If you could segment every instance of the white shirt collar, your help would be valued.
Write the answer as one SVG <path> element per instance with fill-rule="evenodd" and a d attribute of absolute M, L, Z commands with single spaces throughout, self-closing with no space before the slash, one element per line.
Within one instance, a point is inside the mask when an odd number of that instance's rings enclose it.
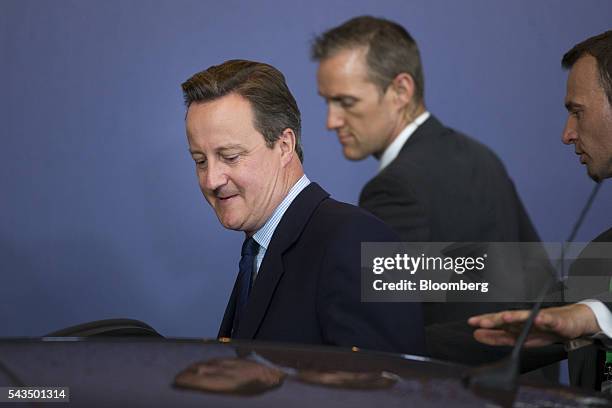
<path fill-rule="evenodd" d="M 395 159 L 406 142 L 418 127 L 430 117 L 430 113 L 426 111 L 421 114 L 413 121 L 404 128 L 401 132 L 385 150 L 380 159 L 379 168 L 379 172 L 383 170 L 386 167 Z"/>
<path fill-rule="evenodd" d="M 266 222 L 253 236 L 254 239 L 260 246 L 259 254 L 264 254 L 268 247 L 274 232 L 286 211 L 300 192 L 310 184 L 310 180 L 304 174 L 291 188 L 286 196 L 274 211 L 270 218 Z"/>

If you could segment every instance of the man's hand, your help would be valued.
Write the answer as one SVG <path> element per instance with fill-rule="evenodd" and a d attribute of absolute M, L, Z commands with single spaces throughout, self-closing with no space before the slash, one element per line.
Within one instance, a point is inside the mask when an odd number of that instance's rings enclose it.
<path fill-rule="evenodd" d="M 572 304 L 567 306 L 542 309 L 536 317 L 532 328 L 525 343 L 525 347 L 539 347 L 597 333 L 600 329 L 592 310 L 588 306 L 581 304 Z M 530 310 L 518 310 L 516 311 L 505 311 L 471 317 L 467 322 L 478 329 L 473 333 L 476 340 L 487 345 L 500 345 L 513 346 L 529 316 Z"/>

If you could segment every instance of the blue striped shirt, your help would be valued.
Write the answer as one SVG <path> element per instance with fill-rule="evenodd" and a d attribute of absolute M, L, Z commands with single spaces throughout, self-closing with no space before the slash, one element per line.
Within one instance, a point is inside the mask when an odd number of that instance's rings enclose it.
<path fill-rule="evenodd" d="M 253 236 L 254 240 L 258 243 L 260 247 L 256 259 L 256 273 L 258 272 L 272 237 L 275 230 L 289 206 L 301 191 L 310 184 L 310 180 L 304 174 L 293 186 L 283 200 L 275 210 L 270 218 L 266 222 Z"/>

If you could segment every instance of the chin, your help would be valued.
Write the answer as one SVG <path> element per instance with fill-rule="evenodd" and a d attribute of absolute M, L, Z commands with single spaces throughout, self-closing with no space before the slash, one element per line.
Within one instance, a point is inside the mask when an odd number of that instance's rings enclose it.
<path fill-rule="evenodd" d="M 343 153 L 346 159 L 353 161 L 359 161 L 365 159 L 368 155 L 361 152 L 344 148 Z"/>
<path fill-rule="evenodd" d="M 602 181 L 604 179 L 598 175 L 589 173 L 589 177 L 595 182 L 598 183 Z"/>
<path fill-rule="evenodd" d="M 591 169 L 587 167 L 587 171 L 588 175 L 591 179 L 597 183 L 601 182 L 604 178 L 610 177 L 610 175 L 603 175 L 602 172 L 599 172 L 593 169 Z"/>
<path fill-rule="evenodd" d="M 235 231 L 243 231 L 242 225 L 238 223 L 233 223 L 235 224 L 228 224 L 223 226 L 227 229 L 229 229 Z"/>
<path fill-rule="evenodd" d="M 233 219 L 228 217 L 224 217 L 218 214 L 217 215 L 219 221 L 224 228 L 237 231 L 241 230 L 242 224 L 241 220 Z"/>

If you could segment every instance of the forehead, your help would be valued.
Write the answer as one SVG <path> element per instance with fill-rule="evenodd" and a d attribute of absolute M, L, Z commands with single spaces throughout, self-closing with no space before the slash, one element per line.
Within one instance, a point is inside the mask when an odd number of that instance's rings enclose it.
<path fill-rule="evenodd" d="M 186 121 L 188 126 L 196 128 L 202 126 L 207 126 L 211 127 L 215 125 L 219 126 L 231 124 L 236 121 L 239 123 L 252 119 L 252 111 L 249 101 L 237 94 L 232 93 L 211 101 L 203 102 L 195 102 L 190 105 L 187 112 Z"/>
<path fill-rule="evenodd" d="M 242 144 L 254 142 L 258 140 L 254 135 L 258 134 L 253 125 L 253 112 L 249 101 L 238 94 L 230 94 L 212 101 L 192 103 L 187 111 L 186 122 L 186 130 L 190 145 L 214 144 L 214 147 L 225 144 Z M 262 141 L 263 136 L 259 135 Z"/>
<path fill-rule="evenodd" d="M 566 98 L 568 101 L 585 102 L 592 98 L 605 94 L 600 81 L 596 59 L 588 54 L 579 58 L 574 64 L 570 70 L 567 82 L 567 93 Z M 576 101 L 573 99 L 580 99 L 580 101 Z"/>
<path fill-rule="evenodd" d="M 339 91 L 346 89 L 358 89 L 363 87 L 364 83 L 372 84 L 369 79 L 366 61 L 367 47 L 358 47 L 360 48 L 347 49 L 341 50 L 322 60 L 318 68 L 317 77 L 320 91 L 330 92 Z"/>

